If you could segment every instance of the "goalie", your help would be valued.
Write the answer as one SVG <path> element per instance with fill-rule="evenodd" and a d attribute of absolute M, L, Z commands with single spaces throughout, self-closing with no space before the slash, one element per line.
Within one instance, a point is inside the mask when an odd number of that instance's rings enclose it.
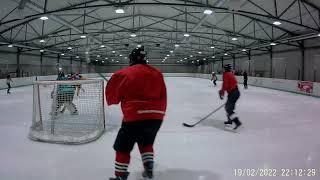
<path fill-rule="evenodd" d="M 60 108 L 63 106 L 69 110 L 72 115 L 78 115 L 78 111 L 75 104 L 73 102 L 74 95 L 75 93 L 76 87 L 75 85 L 59 84 L 58 84 L 56 88 L 53 91 L 51 95 L 55 102 L 53 104 L 53 111 L 54 113 L 52 114 L 55 119 L 59 113 L 63 113 L 64 111 L 64 109 L 60 111 Z M 68 79 L 64 77 L 64 74 L 59 74 L 57 80 L 66 80 Z"/>

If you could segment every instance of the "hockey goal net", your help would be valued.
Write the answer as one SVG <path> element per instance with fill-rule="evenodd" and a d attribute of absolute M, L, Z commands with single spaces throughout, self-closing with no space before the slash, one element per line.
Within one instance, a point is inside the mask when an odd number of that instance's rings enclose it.
<path fill-rule="evenodd" d="M 95 140 L 101 136 L 104 131 L 105 127 L 104 102 L 104 80 L 75 80 L 73 81 L 36 81 L 33 87 L 33 119 L 29 134 L 29 137 L 34 140 L 54 143 L 77 144 L 85 143 Z"/>

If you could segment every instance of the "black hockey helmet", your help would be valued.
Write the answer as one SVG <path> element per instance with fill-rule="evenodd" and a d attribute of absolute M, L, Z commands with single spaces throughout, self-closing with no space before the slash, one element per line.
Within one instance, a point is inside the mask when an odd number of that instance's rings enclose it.
<path fill-rule="evenodd" d="M 224 65 L 224 70 L 228 72 L 231 71 L 232 67 L 232 65 L 231 64 L 228 64 Z"/>
<path fill-rule="evenodd" d="M 129 56 L 130 62 L 129 61 L 130 65 L 141 64 L 146 64 L 146 52 L 144 50 L 144 46 L 141 47 L 137 48 L 136 48 L 133 50 Z"/>

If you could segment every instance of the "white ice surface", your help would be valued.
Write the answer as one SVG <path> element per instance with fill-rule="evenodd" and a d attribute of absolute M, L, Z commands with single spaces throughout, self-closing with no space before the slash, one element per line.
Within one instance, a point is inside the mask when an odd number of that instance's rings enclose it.
<path fill-rule="evenodd" d="M 267 89 L 252 87 L 245 91 L 241 88 L 241 96 L 236 110 L 245 127 L 238 134 L 222 130 L 222 123 L 226 119 L 224 109 L 211 116 L 207 121 L 193 128 L 182 127 L 183 122 L 193 123 L 224 102 L 218 98 L 218 87 L 214 87 L 209 80 L 193 78 L 166 78 L 168 97 L 168 111 L 163 125 L 157 137 L 155 146 L 156 154 L 156 166 L 155 170 L 156 180 L 245 180 L 249 179 L 296 180 L 320 180 L 320 99 Z M 7 95 L 5 90 L 0 91 L 0 180 L 106 180 L 113 175 L 114 152 L 112 147 L 122 116 L 120 108 L 116 106 L 107 108 L 106 115 L 108 130 L 101 138 L 94 142 L 83 145 L 59 145 L 32 141 L 27 138 L 32 116 L 32 86 L 12 89 L 12 95 Z M 234 170 L 238 168 L 272 168 L 277 170 L 277 177 L 234 177 Z M 317 169 L 317 177 L 280 177 L 282 168 L 300 168 L 304 169 L 313 168 Z M 140 158 L 136 146 L 133 152 L 129 170 L 131 172 L 129 180 L 139 179 L 142 167 Z"/>

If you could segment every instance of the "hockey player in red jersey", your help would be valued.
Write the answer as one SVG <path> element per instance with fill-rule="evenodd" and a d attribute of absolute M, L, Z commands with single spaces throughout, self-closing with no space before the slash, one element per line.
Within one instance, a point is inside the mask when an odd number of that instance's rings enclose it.
<path fill-rule="evenodd" d="M 137 143 L 140 151 L 142 160 L 144 167 L 143 177 L 152 179 L 153 175 L 154 153 L 153 146 L 157 133 L 161 125 L 166 111 L 167 103 L 166 87 L 162 73 L 158 70 L 146 64 L 146 53 L 143 47 L 133 50 L 129 57 L 130 61 L 130 66 L 114 73 L 108 82 L 105 92 L 107 104 L 109 105 L 121 103 L 121 106 L 124 117 L 113 147 L 116 151 L 115 170 L 115 178 L 110 178 L 110 180 L 127 180 L 129 173 L 127 170 L 130 162 L 130 155 L 135 143 Z"/>
<path fill-rule="evenodd" d="M 232 125 L 233 121 L 235 123 L 235 127 L 233 128 L 234 130 L 238 129 L 238 127 L 242 125 L 242 124 L 234 111 L 235 107 L 235 105 L 240 96 L 240 93 L 238 89 L 237 82 L 237 81 L 234 75 L 231 71 L 231 66 L 232 65 L 228 64 L 224 66 L 225 71 L 223 74 L 223 83 L 222 88 L 219 92 L 220 98 L 223 99 L 225 91 L 227 91 L 228 95 L 228 98 L 225 107 L 227 114 L 228 121 L 225 122 L 226 125 Z"/>

